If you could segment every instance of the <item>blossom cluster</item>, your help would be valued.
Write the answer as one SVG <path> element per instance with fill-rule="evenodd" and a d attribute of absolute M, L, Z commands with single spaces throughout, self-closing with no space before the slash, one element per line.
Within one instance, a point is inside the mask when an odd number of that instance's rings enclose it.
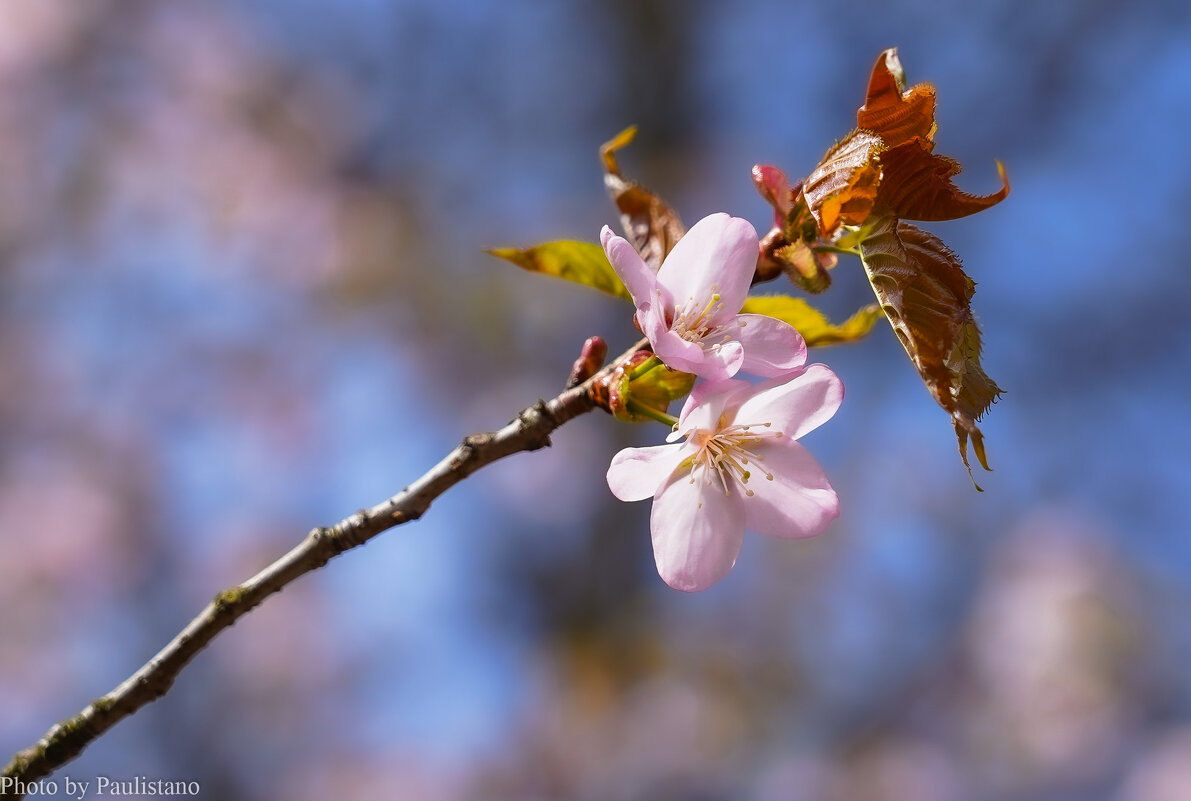
<path fill-rule="evenodd" d="M 704 590 L 724 577 L 737 561 L 746 529 L 772 537 L 789 538 L 817 536 L 839 515 L 839 500 L 820 465 L 797 440 L 833 416 L 843 398 L 842 382 L 826 365 L 806 364 L 807 348 L 802 336 L 789 324 L 764 315 L 740 314 L 758 261 L 758 235 L 749 222 L 720 212 L 700 220 L 678 241 L 655 273 L 627 240 L 604 228 L 600 240 L 611 264 L 631 294 L 638 323 L 659 359 L 671 368 L 702 378 L 686 401 L 666 445 L 621 450 L 613 459 L 606 478 L 613 495 L 627 502 L 653 498 L 651 532 L 658 573 L 669 586 L 686 591 Z M 747 373 L 764 380 L 755 384 L 736 377 Z"/>

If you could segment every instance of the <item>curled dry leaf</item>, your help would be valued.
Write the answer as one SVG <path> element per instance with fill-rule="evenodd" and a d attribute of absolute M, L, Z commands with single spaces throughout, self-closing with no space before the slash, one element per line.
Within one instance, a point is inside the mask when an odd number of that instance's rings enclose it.
<path fill-rule="evenodd" d="M 620 212 L 622 225 L 626 238 L 633 246 L 646 264 L 657 271 L 665 257 L 683 235 L 685 229 L 677 213 L 656 194 L 623 176 L 614 154 L 633 140 L 637 131 L 636 126 L 630 126 L 601 146 L 600 155 L 604 168 L 605 186 Z"/>

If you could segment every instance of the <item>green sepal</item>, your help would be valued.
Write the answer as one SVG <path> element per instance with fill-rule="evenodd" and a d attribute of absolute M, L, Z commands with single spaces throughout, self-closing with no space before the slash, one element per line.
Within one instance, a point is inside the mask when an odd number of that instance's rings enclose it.
<path fill-rule="evenodd" d="M 619 419 L 634 422 L 654 420 L 672 425 L 677 421 L 666 412 L 672 401 L 689 394 L 695 382 L 696 376 L 667 368 L 654 354 L 639 350 L 616 372 L 610 395 L 612 413 Z"/>
<path fill-rule="evenodd" d="M 762 296 L 752 296 L 746 299 L 741 312 L 766 315 L 786 322 L 799 331 L 809 346 L 817 346 L 854 341 L 864 337 L 883 314 L 877 304 L 871 304 L 863 307 L 841 324 L 832 324 L 825 314 L 801 298 L 782 295 Z"/>
<path fill-rule="evenodd" d="M 541 244 L 527 249 L 507 248 L 493 248 L 485 251 L 494 256 L 507 260 L 528 271 L 546 274 L 591 287 L 616 297 L 631 301 L 631 295 L 610 264 L 602 247 L 593 243 L 570 240 L 561 240 Z"/>

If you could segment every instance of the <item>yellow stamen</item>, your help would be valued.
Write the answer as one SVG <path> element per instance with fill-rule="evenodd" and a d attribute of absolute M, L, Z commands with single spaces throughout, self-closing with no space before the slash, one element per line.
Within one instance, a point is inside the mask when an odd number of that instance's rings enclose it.
<path fill-rule="evenodd" d="M 755 494 L 747 485 L 753 473 L 746 466 L 759 465 L 764 458 L 752 450 L 760 440 L 780 438 L 782 433 L 768 431 L 756 433 L 749 430 L 755 425 L 770 427 L 769 423 L 762 424 L 728 425 L 713 433 L 701 431 L 693 435 L 694 442 L 698 445 L 698 450 L 691 458 L 692 471 L 690 483 L 695 483 L 694 469 L 701 468 L 705 471 L 704 486 L 710 486 L 717 482 L 726 495 L 730 495 L 734 485 L 741 486 L 746 496 L 751 497 Z M 773 474 L 767 471 L 763 474 L 767 480 L 773 481 Z"/>

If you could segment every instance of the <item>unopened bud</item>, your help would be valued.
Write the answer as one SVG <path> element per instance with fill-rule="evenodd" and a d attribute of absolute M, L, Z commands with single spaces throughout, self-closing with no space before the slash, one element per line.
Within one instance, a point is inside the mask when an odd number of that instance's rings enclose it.
<path fill-rule="evenodd" d="M 754 184 L 760 194 L 775 210 L 780 220 L 784 220 L 792 210 L 794 193 L 784 172 L 776 167 L 768 165 L 755 165 L 752 169 L 752 176 Z"/>
<path fill-rule="evenodd" d="M 591 336 L 583 344 L 579 358 L 574 362 L 566 384 L 566 388 L 572 388 L 582 383 L 595 374 L 603 366 L 607 353 L 607 344 L 600 336 Z"/>

